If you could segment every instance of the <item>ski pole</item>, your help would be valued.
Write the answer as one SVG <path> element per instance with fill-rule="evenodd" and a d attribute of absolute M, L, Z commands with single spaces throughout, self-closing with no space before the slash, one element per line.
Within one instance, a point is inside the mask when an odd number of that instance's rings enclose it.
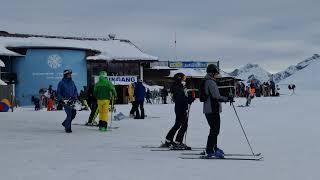
<path fill-rule="evenodd" d="M 188 124 L 189 115 L 191 103 L 190 105 L 189 103 L 187 113 L 187 117 L 186 120 Z M 184 137 L 185 141 L 185 144 L 187 144 L 187 132 L 188 128 L 187 127 L 185 134 L 185 139 Z"/>
<path fill-rule="evenodd" d="M 109 127 L 111 130 L 112 126 L 113 117 L 114 103 L 114 98 L 112 95 L 111 104 L 111 113 L 110 111 L 111 116 L 110 121 L 110 125 Z"/>
<path fill-rule="evenodd" d="M 248 144 L 253 155 L 254 157 L 255 155 L 255 153 L 254 153 L 250 143 L 248 139 L 245 131 L 240 120 L 236 110 L 233 103 L 232 104 L 234 110 L 239 123 L 244 134 Z"/>

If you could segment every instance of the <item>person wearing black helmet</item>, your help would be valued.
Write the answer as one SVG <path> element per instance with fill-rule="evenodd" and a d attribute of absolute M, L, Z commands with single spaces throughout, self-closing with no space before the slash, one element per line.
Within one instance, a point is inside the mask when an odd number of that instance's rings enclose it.
<path fill-rule="evenodd" d="M 176 117 L 174 126 L 171 128 L 166 137 L 165 143 L 160 146 L 165 147 L 169 147 L 185 149 L 192 149 L 183 143 L 183 138 L 188 126 L 188 111 L 188 105 L 192 103 L 195 99 L 191 96 L 188 96 L 187 90 L 185 85 L 186 83 L 186 76 L 182 73 L 178 73 L 174 75 L 174 82 L 171 88 L 171 92 L 173 95 L 173 100 L 175 104 L 175 111 Z M 175 135 L 178 130 L 178 134 L 176 135 L 175 142 L 173 140 Z"/>
<path fill-rule="evenodd" d="M 75 118 L 76 114 L 76 110 L 74 109 L 65 102 L 65 101 L 73 99 L 77 99 L 78 95 L 77 89 L 74 82 L 71 77 L 72 72 L 70 69 L 66 69 L 63 73 L 63 79 L 59 82 L 57 90 L 57 96 L 58 100 L 64 107 L 64 109 L 67 115 L 66 119 L 63 121 L 62 125 L 64 126 L 65 130 L 66 133 L 70 133 L 72 132 L 71 127 L 71 123 L 74 118 Z"/>
<path fill-rule="evenodd" d="M 217 141 L 220 130 L 220 118 L 221 106 L 221 102 L 229 102 L 227 101 L 233 102 L 233 97 L 225 97 L 220 95 L 217 84 L 216 83 L 216 79 L 219 74 L 218 68 L 213 64 L 209 64 L 206 71 L 207 73 L 205 77 L 204 78 L 205 83 L 204 86 L 205 93 L 207 98 L 204 102 L 203 107 L 203 112 L 205 115 L 208 123 L 210 127 L 210 131 L 208 136 L 206 148 L 206 153 L 208 157 L 214 156 L 218 158 L 223 158 L 224 154 L 223 150 L 219 149 L 217 146 Z"/>

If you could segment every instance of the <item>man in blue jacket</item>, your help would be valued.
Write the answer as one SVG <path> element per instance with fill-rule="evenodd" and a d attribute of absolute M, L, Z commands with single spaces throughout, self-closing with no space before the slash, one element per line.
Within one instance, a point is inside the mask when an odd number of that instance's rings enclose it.
<path fill-rule="evenodd" d="M 144 87 L 141 79 L 139 79 L 135 87 L 134 92 L 135 99 L 136 103 L 136 114 L 135 119 L 144 119 L 145 116 L 144 111 L 144 104 L 145 92 L 146 94 L 145 89 L 145 87 Z M 141 111 L 141 115 L 140 117 L 139 108 L 138 110 L 139 106 Z"/>
<path fill-rule="evenodd" d="M 65 127 L 65 131 L 66 133 L 70 133 L 72 132 L 71 127 L 71 123 L 74 118 L 75 118 L 76 114 L 76 110 L 71 107 L 70 104 L 70 100 L 76 100 L 78 96 L 77 88 L 76 87 L 74 82 L 71 77 L 72 71 L 69 69 L 65 70 L 64 69 L 63 75 L 64 75 L 63 79 L 59 82 L 57 90 L 57 94 L 59 102 L 62 104 L 63 104 L 65 112 L 66 112 L 67 116 L 63 123 L 61 124 Z M 69 101 L 69 102 L 65 102 L 68 101 Z"/>

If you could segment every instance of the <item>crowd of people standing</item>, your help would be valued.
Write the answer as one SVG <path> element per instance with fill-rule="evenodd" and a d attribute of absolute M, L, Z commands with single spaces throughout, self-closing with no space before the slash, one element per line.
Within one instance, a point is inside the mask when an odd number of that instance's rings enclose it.
<path fill-rule="evenodd" d="M 237 97 L 247 97 L 248 93 L 249 93 L 258 97 L 265 96 L 263 97 L 274 96 L 279 96 L 279 89 L 278 85 L 276 85 L 274 81 L 271 80 L 271 81 L 261 83 L 257 81 L 253 80 L 251 80 L 249 85 L 248 83 L 247 87 L 243 82 L 238 82 L 236 85 L 236 93 L 235 93 Z"/>

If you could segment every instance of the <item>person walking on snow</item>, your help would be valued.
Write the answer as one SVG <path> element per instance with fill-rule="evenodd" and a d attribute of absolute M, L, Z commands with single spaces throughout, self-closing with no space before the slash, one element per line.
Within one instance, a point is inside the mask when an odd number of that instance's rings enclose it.
<path fill-rule="evenodd" d="M 130 117 L 134 117 L 134 114 L 136 110 L 136 104 L 134 95 L 135 83 L 131 83 L 128 87 L 128 99 L 130 103 L 131 101 L 132 106 L 130 112 Z"/>
<path fill-rule="evenodd" d="M 72 72 L 70 69 L 66 69 L 68 70 L 64 70 L 63 75 L 63 79 L 59 82 L 57 90 L 58 101 L 62 104 L 67 115 L 66 119 L 63 121 L 62 126 L 66 127 L 65 128 L 65 132 L 67 133 L 71 133 L 72 132 L 71 127 L 71 123 L 74 118 L 75 118 L 76 114 L 76 110 L 72 108 L 68 102 L 66 102 L 64 101 L 76 100 L 78 96 L 77 88 L 76 87 L 74 81 L 73 81 L 71 76 Z"/>
<path fill-rule="evenodd" d="M 85 125 L 88 126 L 96 126 L 98 124 L 95 120 L 99 112 L 98 109 L 97 99 L 94 97 L 93 93 L 94 89 L 94 85 L 92 85 L 88 88 L 87 97 L 88 104 L 89 106 L 91 111 L 89 116 L 88 121 Z"/>
<path fill-rule="evenodd" d="M 246 99 L 246 105 L 244 106 L 249 106 L 251 104 L 251 100 L 255 97 L 250 93 L 250 87 L 248 87 L 250 86 L 246 87 L 245 95 Z"/>
<path fill-rule="evenodd" d="M 165 90 L 165 86 L 161 91 L 162 102 L 163 104 L 167 104 L 167 100 L 168 92 L 166 88 Z"/>
<path fill-rule="evenodd" d="M 105 71 L 101 71 L 100 73 L 99 80 L 95 85 L 93 94 L 95 98 L 96 96 L 99 112 L 99 124 L 98 124 L 100 132 L 101 131 L 107 131 L 108 123 L 108 116 L 110 100 L 113 98 L 115 98 L 117 95 L 114 85 L 107 79 L 107 74 Z"/>
<path fill-rule="evenodd" d="M 171 88 L 171 92 L 173 95 L 173 100 L 175 104 L 175 111 L 176 117 L 174 126 L 171 128 L 166 136 L 166 139 L 164 144 L 162 144 L 162 147 L 174 147 L 186 149 L 192 149 L 183 143 L 183 138 L 187 130 L 188 126 L 188 107 L 194 100 L 193 96 L 188 96 L 187 90 L 185 85 L 186 83 L 186 76 L 182 73 L 178 73 L 174 75 L 174 83 Z M 175 142 L 173 140 L 175 135 L 178 130 L 178 134 L 176 135 Z"/>
<path fill-rule="evenodd" d="M 135 107 L 136 114 L 134 118 L 137 119 L 144 119 L 145 115 L 144 110 L 144 102 L 146 91 L 141 79 L 139 79 L 135 86 L 134 93 L 136 104 L 136 109 Z M 139 109 L 138 109 L 140 106 L 141 116 L 140 115 Z"/>
<path fill-rule="evenodd" d="M 221 102 L 229 102 L 227 101 L 233 102 L 233 97 L 225 97 L 220 95 L 218 87 L 216 83 L 216 78 L 219 74 L 217 67 L 213 64 L 208 65 L 206 72 L 208 72 L 207 73 L 204 79 L 205 81 L 204 88 L 207 99 L 203 104 L 203 112 L 205 115 L 208 123 L 210 127 L 210 131 L 208 136 L 206 148 L 206 153 L 208 157 L 214 156 L 219 158 L 223 158 L 224 154 L 223 150 L 219 149 L 217 145 L 218 136 L 220 131 L 220 113 L 222 110 L 221 106 Z"/>
<path fill-rule="evenodd" d="M 40 110 L 40 102 L 39 98 L 38 98 L 34 96 L 32 96 L 31 100 L 34 104 L 35 106 L 34 110 L 35 108 L 35 112 L 36 111 Z"/>
<path fill-rule="evenodd" d="M 150 89 L 147 89 L 146 96 L 146 100 L 147 102 L 145 103 L 149 103 L 152 104 L 150 99 L 151 97 L 151 93 Z"/>

